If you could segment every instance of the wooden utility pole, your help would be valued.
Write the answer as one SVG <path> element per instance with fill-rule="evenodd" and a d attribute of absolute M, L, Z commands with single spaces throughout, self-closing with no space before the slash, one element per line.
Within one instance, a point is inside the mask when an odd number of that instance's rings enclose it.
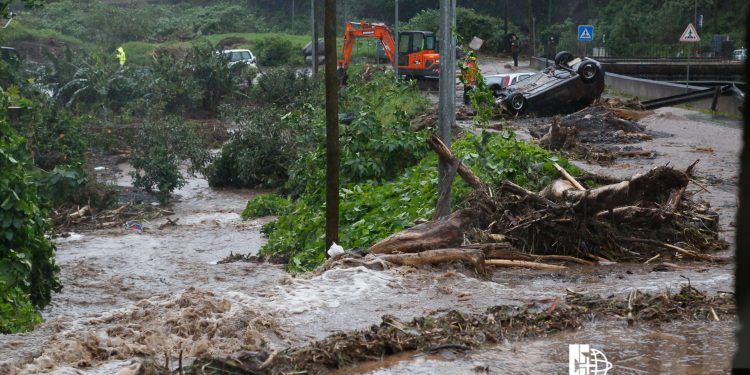
<path fill-rule="evenodd" d="M 330 248 L 333 242 L 338 242 L 339 222 L 339 168 L 340 160 L 339 137 L 338 102 L 338 87 L 336 45 L 336 0 L 325 0 L 324 40 L 325 44 L 325 80 L 326 102 L 326 148 L 327 152 L 326 187 L 326 249 Z"/>
<path fill-rule="evenodd" d="M 441 39 L 440 54 L 439 103 L 440 111 L 438 135 L 445 145 L 451 147 L 451 132 L 455 119 L 456 75 L 456 63 L 455 38 L 452 31 L 455 27 L 455 0 L 440 0 L 440 31 Z M 439 159 L 438 194 L 445 194 L 444 198 L 439 196 L 438 200 L 442 199 L 447 203 L 439 206 L 440 211 L 437 216 L 442 217 L 448 216 L 451 212 L 450 195 L 450 185 L 452 184 L 450 163 Z"/>
<path fill-rule="evenodd" d="M 318 70 L 318 44 L 317 21 L 316 0 L 310 0 L 311 4 L 311 15 L 312 51 L 312 55 L 311 66 L 313 75 L 317 74 Z"/>

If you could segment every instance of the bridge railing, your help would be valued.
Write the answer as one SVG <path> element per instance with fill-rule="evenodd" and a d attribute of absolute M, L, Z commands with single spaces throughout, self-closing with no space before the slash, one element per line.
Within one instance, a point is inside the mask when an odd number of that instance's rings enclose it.
<path fill-rule="evenodd" d="M 626 62 L 633 62 L 682 61 L 701 62 L 716 62 L 731 61 L 731 51 L 723 55 L 718 55 L 714 53 L 708 48 L 704 48 L 694 45 L 676 43 L 672 46 L 652 46 L 636 45 L 632 47 L 623 49 L 623 48 L 616 49 L 606 45 L 590 43 L 586 44 L 582 43 L 569 43 L 560 45 L 555 47 L 545 46 L 542 52 L 543 56 L 553 59 L 556 52 L 565 50 L 570 52 L 577 56 L 584 55 L 595 58 L 599 60 L 614 60 Z"/>

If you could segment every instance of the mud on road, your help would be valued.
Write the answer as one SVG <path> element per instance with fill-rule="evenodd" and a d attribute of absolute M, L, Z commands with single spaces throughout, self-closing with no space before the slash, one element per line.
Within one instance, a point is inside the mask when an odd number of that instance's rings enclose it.
<path fill-rule="evenodd" d="M 265 241 L 259 231 L 264 220 L 242 221 L 238 215 L 254 191 L 211 190 L 205 181 L 195 178 L 179 192 L 180 200 L 172 207 L 179 225 L 156 229 L 165 219 L 147 222 L 142 232 L 121 228 L 78 233 L 58 241 L 57 259 L 64 287 L 44 313 L 46 322 L 31 333 L 0 336 L 0 374 L 111 374 L 144 356 L 175 368 L 181 351 L 185 365 L 200 356 L 223 357 L 242 352 L 300 347 L 340 331 L 360 330 L 381 322 L 385 314 L 407 322 L 417 317 L 438 317 L 452 310 L 479 315 L 491 306 L 519 306 L 535 302 L 548 305 L 571 290 L 594 295 L 624 297 L 634 289 L 655 294 L 679 290 L 688 277 L 692 286 L 710 295 L 733 290 L 733 267 L 700 263 L 683 263 L 665 272 L 655 272 L 655 264 L 615 264 L 573 267 L 560 273 L 505 268 L 485 280 L 459 265 L 433 269 L 393 268 L 379 272 L 362 267 L 336 268 L 318 275 L 289 276 L 280 266 L 242 262 L 216 264 L 230 253 L 256 253 Z M 490 373 L 561 373 L 567 368 L 568 344 L 587 343 L 605 353 L 621 373 L 726 373 L 734 350 L 734 319 L 722 317 L 720 321 L 677 321 L 656 326 L 648 324 L 627 325 L 625 319 L 587 320 L 580 330 L 562 332 L 540 338 L 504 341 L 473 351 L 443 350 L 428 354 L 420 352 L 401 354 L 375 364 L 369 363 L 341 373 L 397 374 L 402 373 L 430 374 L 438 372 L 461 374 Z M 696 159 L 701 159 L 696 172 L 703 188 L 691 185 L 688 189 L 720 211 L 724 237 L 733 240 L 740 128 L 737 123 L 686 110 L 665 108 L 639 122 L 662 135 L 637 145 L 656 152 L 656 157 L 619 160 L 609 168 L 579 162 L 586 170 L 621 177 L 668 163 L 677 168 L 685 168 Z M 118 184 L 129 183 L 123 176 Z"/>

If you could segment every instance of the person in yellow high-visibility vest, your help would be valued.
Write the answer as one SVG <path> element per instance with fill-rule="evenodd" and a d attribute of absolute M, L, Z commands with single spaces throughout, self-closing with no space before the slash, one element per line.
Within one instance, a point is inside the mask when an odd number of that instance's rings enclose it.
<path fill-rule="evenodd" d="M 123 47 L 119 47 L 118 49 L 117 47 L 116 54 L 117 58 L 121 66 L 125 64 L 126 60 L 126 56 L 125 51 Z"/>
<path fill-rule="evenodd" d="M 461 80 L 464 85 L 464 92 L 463 96 L 464 100 L 464 104 L 469 105 L 471 102 L 469 97 L 469 93 L 476 85 L 477 77 L 479 70 L 476 62 L 477 58 L 476 54 L 472 50 L 467 56 L 464 62 L 462 69 L 462 73 Z"/>

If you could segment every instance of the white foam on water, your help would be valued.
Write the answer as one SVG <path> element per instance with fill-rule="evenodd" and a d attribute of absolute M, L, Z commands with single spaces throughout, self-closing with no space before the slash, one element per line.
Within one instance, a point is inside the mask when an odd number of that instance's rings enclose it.
<path fill-rule="evenodd" d="M 237 222 L 243 220 L 239 214 L 231 212 L 227 213 L 221 212 L 212 212 L 210 213 L 199 213 L 181 217 L 177 225 L 213 224 L 221 224 Z"/>
<path fill-rule="evenodd" d="M 55 244 L 56 243 L 66 243 L 80 241 L 84 239 L 85 237 L 84 235 L 74 232 L 70 232 L 68 236 L 66 237 L 59 237 L 54 239 Z"/>
<path fill-rule="evenodd" d="M 353 300 L 362 300 L 363 296 L 377 290 L 390 289 L 389 284 L 395 279 L 386 272 L 371 270 L 361 266 L 352 268 L 336 268 L 309 279 L 293 279 L 285 285 L 276 286 L 276 293 L 269 299 L 273 307 L 281 311 L 293 314 L 298 314 L 310 311 L 335 308 L 339 307 L 343 302 Z"/>

